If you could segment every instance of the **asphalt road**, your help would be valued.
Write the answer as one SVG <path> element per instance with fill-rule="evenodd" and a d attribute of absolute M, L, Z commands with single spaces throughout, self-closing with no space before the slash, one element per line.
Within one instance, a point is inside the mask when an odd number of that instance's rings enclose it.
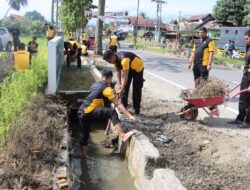
<path fill-rule="evenodd" d="M 194 86 L 193 74 L 192 71 L 187 69 L 187 59 L 183 59 L 170 57 L 163 55 L 146 51 L 136 50 L 129 49 L 126 44 L 122 44 L 120 51 L 132 51 L 142 58 L 145 64 L 145 72 L 163 81 L 171 84 L 181 89 L 189 88 L 193 88 Z M 225 67 L 223 66 L 214 65 L 210 73 L 210 76 L 214 76 L 223 82 L 231 88 L 235 87 L 241 80 L 242 75 L 242 71 Z M 235 98 L 227 104 L 227 109 L 231 112 L 238 114 L 238 98 L 239 97 Z M 232 95 L 238 91 L 239 91 L 239 88 L 232 92 Z"/>

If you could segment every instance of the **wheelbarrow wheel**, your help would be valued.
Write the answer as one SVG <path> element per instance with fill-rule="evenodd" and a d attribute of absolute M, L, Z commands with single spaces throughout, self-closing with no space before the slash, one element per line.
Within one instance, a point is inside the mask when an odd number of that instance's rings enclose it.
<path fill-rule="evenodd" d="M 197 119 L 198 115 L 198 109 L 192 105 L 187 105 L 183 107 L 180 112 L 184 112 L 184 113 L 180 115 L 181 118 L 186 120 L 189 121 L 195 121 Z M 189 111 L 185 112 L 186 110 L 190 109 Z"/>

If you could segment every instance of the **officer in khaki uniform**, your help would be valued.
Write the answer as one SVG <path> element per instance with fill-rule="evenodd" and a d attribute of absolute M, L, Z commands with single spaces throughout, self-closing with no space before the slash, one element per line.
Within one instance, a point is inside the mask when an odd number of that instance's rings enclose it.
<path fill-rule="evenodd" d="M 125 133 L 121 127 L 121 124 L 116 111 L 114 108 L 111 108 L 111 103 L 118 107 L 118 109 L 127 115 L 133 122 L 137 122 L 137 118 L 129 113 L 126 109 L 120 102 L 115 95 L 110 85 L 112 81 L 113 75 L 112 71 L 105 69 L 102 73 L 102 80 L 93 84 L 90 89 L 90 91 L 88 95 L 80 107 L 78 111 L 78 117 L 81 123 L 82 137 L 80 142 L 82 155 L 85 157 L 87 154 L 87 148 L 90 130 L 90 125 L 93 121 L 98 120 L 104 120 L 111 119 L 112 123 L 117 129 L 120 134 L 123 141 L 127 140 L 135 133 L 132 131 Z"/>
<path fill-rule="evenodd" d="M 246 43 L 246 51 L 245 62 L 242 80 L 241 81 L 241 86 L 240 88 L 241 90 L 248 89 L 248 92 L 244 93 L 241 93 L 239 99 L 239 113 L 235 120 L 228 122 L 230 124 L 234 124 L 238 126 L 240 128 L 250 128 L 250 47 L 250 30 L 247 30 L 244 35 Z"/>
<path fill-rule="evenodd" d="M 117 52 L 117 48 L 120 47 L 119 41 L 117 36 L 115 32 L 114 31 L 113 35 L 111 35 L 109 42 L 109 49 L 114 52 L 116 53 Z"/>
<path fill-rule="evenodd" d="M 128 103 L 128 97 L 130 85 L 133 79 L 133 95 L 132 93 L 133 101 L 133 105 L 135 112 L 136 115 L 140 114 L 141 100 L 143 83 L 144 79 L 143 78 L 144 64 L 142 60 L 138 56 L 131 52 L 124 52 L 114 53 L 113 51 L 109 50 L 104 53 L 103 58 L 105 60 L 110 63 L 115 65 L 115 68 L 117 72 L 118 84 L 120 87 L 118 94 L 121 98 L 122 103 L 127 109 Z M 121 80 L 122 76 L 123 73 L 123 80 Z"/>
<path fill-rule="evenodd" d="M 214 41 L 207 36 L 207 30 L 205 27 L 201 27 L 200 29 L 199 27 L 199 33 L 200 39 L 195 42 L 191 56 L 189 62 L 188 66 L 189 70 L 192 66 L 192 64 L 194 64 L 193 69 L 194 78 L 196 83 L 196 87 L 198 85 L 197 83 L 198 79 L 202 79 L 204 80 L 208 79 L 209 73 L 210 69 L 211 71 L 213 58 L 215 48 Z"/>
<path fill-rule="evenodd" d="M 83 46 L 84 45 L 88 47 L 89 47 L 88 42 L 88 37 L 87 33 L 83 32 L 82 33 L 82 37 L 81 38 Z"/>
<path fill-rule="evenodd" d="M 76 58 L 77 60 L 77 68 L 80 69 L 81 67 L 81 62 L 82 48 L 81 44 L 76 41 L 72 40 L 71 40 L 64 42 L 64 46 L 66 55 L 67 55 L 66 60 L 68 69 L 70 66 L 70 64 L 71 60 Z"/>

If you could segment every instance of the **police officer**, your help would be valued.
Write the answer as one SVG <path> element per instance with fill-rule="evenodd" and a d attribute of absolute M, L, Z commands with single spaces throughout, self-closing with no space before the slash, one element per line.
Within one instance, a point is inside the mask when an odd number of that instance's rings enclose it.
<path fill-rule="evenodd" d="M 48 41 L 54 38 L 56 34 L 56 32 L 53 26 L 51 24 L 48 28 L 47 33 L 47 39 Z"/>
<path fill-rule="evenodd" d="M 36 36 L 32 37 L 32 42 L 31 40 L 28 44 L 28 51 L 30 54 L 30 58 L 29 56 L 30 62 L 31 65 L 31 60 L 32 56 L 38 53 L 38 46 L 39 46 L 37 42 L 36 41 L 37 38 L 35 37 Z"/>
<path fill-rule="evenodd" d="M 215 48 L 214 41 L 207 36 L 207 30 L 205 27 L 201 27 L 200 29 L 199 27 L 199 33 L 200 39 L 195 42 L 191 56 L 188 64 L 188 68 L 191 69 L 192 65 L 193 64 L 194 64 L 193 69 L 194 78 L 195 82 L 195 86 L 197 86 L 200 78 L 201 79 L 205 80 L 208 79 L 209 73 L 210 69 L 211 71 L 213 58 Z"/>
<path fill-rule="evenodd" d="M 20 37 L 19 39 L 20 33 L 20 32 L 18 28 L 16 27 L 18 26 L 14 26 L 14 27 L 11 32 L 13 37 L 13 39 L 14 51 L 17 51 L 18 50 L 18 46 L 20 42 Z"/>
<path fill-rule="evenodd" d="M 115 109 L 111 108 L 111 102 L 120 109 L 119 110 L 126 114 L 133 122 L 137 121 L 136 117 L 131 115 L 126 109 L 119 101 L 116 97 L 110 85 L 112 81 L 113 73 L 109 70 L 104 70 L 102 73 L 102 80 L 92 85 L 90 89 L 90 92 L 80 107 L 78 111 L 78 117 L 81 123 L 82 137 L 80 142 L 81 144 L 81 151 L 83 156 L 87 155 L 87 148 L 90 130 L 90 125 L 92 121 L 99 120 L 104 120 L 111 119 L 112 123 L 117 129 L 121 136 L 123 141 L 126 141 L 130 136 L 134 134 L 133 130 L 127 133 L 123 133 L 118 115 Z"/>
<path fill-rule="evenodd" d="M 109 41 L 109 49 L 114 52 L 116 53 L 117 52 L 117 48 L 121 46 L 120 45 L 118 39 L 118 35 L 117 37 L 116 32 L 113 32 L 113 36 L 112 34 Z"/>
<path fill-rule="evenodd" d="M 82 55 L 86 57 L 87 55 L 88 57 L 88 54 L 87 49 L 88 49 L 86 45 L 82 45 L 81 48 L 82 46 Z"/>
<path fill-rule="evenodd" d="M 81 44 L 76 41 L 75 41 L 72 39 L 64 43 L 64 46 L 67 57 L 66 58 L 67 66 L 69 69 L 71 60 L 76 58 L 77 60 L 77 68 L 80 69 L 81 67 L 81 61 L 82 49 Z"/>
<path fill-rule="evenodd" d="M 74 39 L 74 37 L 73 32 L 68 32 L 68 40 L 69 40 L 73 41 Z"/>
<path fill-rule="evenodd" d="M 235 120 L 228 122 L 230 124 L 235 124 L 240 128 L 250 128 L 250 48 L 249 50 L 250 42 L 250 29 L 246 31 L 244 35 L 247 47 L 246 50 L 247 50 L 246 53 L 245 62 L 244 71 L 241 83 L 241 87 L 240 88 L 241 90 L 248 89 L 248 92 L 240 94 L 239 101 L 239 113 Z"/>
<path fill-rule="evenodd" d="M 81 37 L 82 41 L 82 44 L 88 47 L 89 47 L 88 42 L 88 37 L 87 33 L 83 32 L 82 33 L 82 39 Z"/>
<path fill-rule="evenodd" d="M 120 87 L 118 93 L 124 106 L 127 108 L 128 104 L 128 96 L 130 85 L 133 79 L 133 105 L 135 112 L 136 115 L 140 114 L 141 101 L 143 82 L 143 76 L 144 64 L 142 60 L 138 56 L 131 52 L 123 52 L 115 53 L 111 50 L 107 50 L 103 55 L 103 59 L 110 63 L 115 65 L 115 68 L 117 72 L 118 84 Z M 121 80 L 121 77 L 123 73 L 123 80 Z"/>

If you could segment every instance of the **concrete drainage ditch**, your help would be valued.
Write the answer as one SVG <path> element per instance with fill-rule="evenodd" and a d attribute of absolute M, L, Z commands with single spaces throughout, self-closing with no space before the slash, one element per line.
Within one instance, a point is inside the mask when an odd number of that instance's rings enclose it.
<path fill-rule="evenodd" d="M 123 190 L 127 189 L 152 190 L 183 190 L 185 189 L 172 170 L 165 168 L 169 165 L 165 160 L 161 158 L 158 150 L 153 145 L 145 135 L 141 134 L 135 137 L 133 136 L 130 141 L 123 145 L 123 157 L 112 154 L 101 145 L 101 143 L 105 138 L 104 131 L 107 124 L 98 122 L 92 127 L 91 140 L 89 147 L 89 157 L 85 160 L 83 160 L 80 154 L 79 137 L 80 133 L 79 129 L 80 129 L 76 113 L 80 103 L 87 94 L 87 90 L 79 92 L 73 91 L 67 92 L 60 91 L 61 96 L 68 101 L 68 126 L 69 130 L 65 130 L 65 140 L 63 141 L 68 143 L 63 150 L 62 153 L 64 160 L 61 166 L 55 170 L 54 180 L 57 185 L 59 180 L 64 179 L 68 180 L 70 178 L 71 183 L 67 183 L 66 188 L 75 190 L 82 189 L 89 189 L 87 190 L 98 189 Z M 91 67 L 91 74 L 94 76 L 95 80 L 100 80 L 101 74 L 93 64 Z M 63 189 L 63 186 L 56 185 L 55 188 Z M 59 178 L 65 173 L 66 177 Z"/>

